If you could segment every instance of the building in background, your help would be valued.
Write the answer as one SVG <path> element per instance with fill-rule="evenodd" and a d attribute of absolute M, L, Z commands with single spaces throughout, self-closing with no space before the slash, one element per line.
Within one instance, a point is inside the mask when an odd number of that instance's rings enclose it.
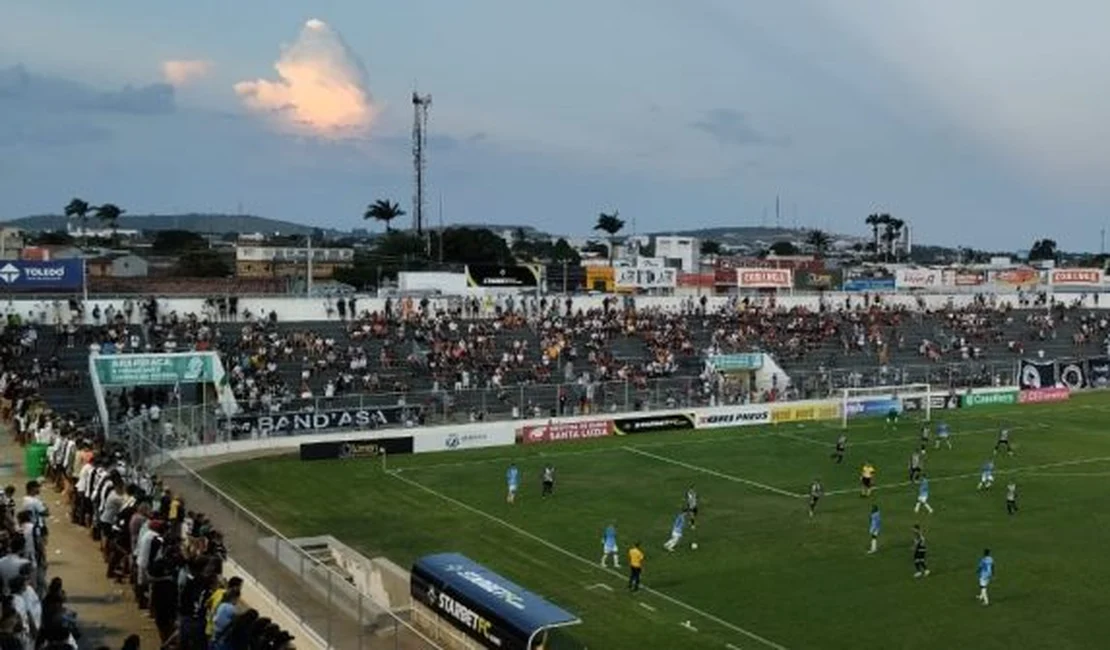
<path fill-rule="evenodd" d="M 667 266 L 675 268 L 688 273 L 695 273 L 699 271 L 700 249 L 700 244 L 698 239 L 692 237 L 670 236 L 656 236 L 655 241 L 654 253 L 656 257 L 664 259 Z"/>
<path fill-rule="evenodd" d="M 136 278 L 148 277 L 150 270 L 150 266 L 144 258 L 128 253 L 121 253 L 89 258 L 86 263 L 86 267 L 89 277 Z"/>
<path fill-rule="evenodd" d="M 11 227 L 0 227 L 0 259 L 12 260 L 19 259 L 25 240 L 23 230 Z"/>
<path fill-rule="evenodd" d="M 236 250 L 236 276 L 242 278 L 307 277 L 310 265 L 313 279 L 331 279 L 336 269 L 354 264 L 354 248 L 320 248 L 237 245 Z M 308 261 L 311 252 L 311 265 Z"/>

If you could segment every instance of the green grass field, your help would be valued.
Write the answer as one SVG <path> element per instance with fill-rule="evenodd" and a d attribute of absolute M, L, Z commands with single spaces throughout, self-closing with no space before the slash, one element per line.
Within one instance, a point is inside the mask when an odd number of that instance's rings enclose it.
<path fill-rule="evenodd" d="M 232 463 L 209 468 L 205 475 L 289 536 L 331 534 L 368 555 L 383 554 L 404 565 L 427 552 L 459 551 L 577 614 L 585 621 L 572 634 L 584 647 L 607 650 L 629 648 L 875 648 L 1067 649 L 1108 647 L 1110 617 L 1100 614 L 1110 599 L 1110 430 L 1110 394 L 1087 394 L 1060 404 L 934 412 L 952 426 L 954 449 L 930 450 L 926 462 L 936 514 L 913 514 L 917 487 L 907 484 L 906 465 L 918 439 L 918 424 L 905 420 L 893 433 L 879 420 L 857 420 L 850 425 L 848 459 L 838 467 L 830 459 L 837 423 L 657 434 L 595 441 L 389 458 L 390 473 L 375 460 L 302 462 L 293 457 Z M 599 567 L 601 531 L 615 521 L 622 550 L 638 539 L 647 551 L 643 591 L 633 596 L 625 590 L 626 573 Z M 661 548 L 688 485 L 696 485 L 702 503 L 698 527 L 672 555 Z M 978 474 L 1003 424 L 1012 428 L 1015 454 L 997 458 L 996 484 L 990 492 L 977 492 Z M 977 603 L 976 564 L 985 546 L 993 549 L 997 571 L 988 608 Z M 911 526 L 918 521 L 927 532 L 931 577 L 913 578 Z M 505 503 L 505 468 L 515 460 L 525 474 L 521 497 L 513 507 Z M 879 553 L 866 555 L 870 504 L 880 505 L 884 520 Z M 858 495 L 858 470 L 865 459 L 878 466 L 877 491 L 869 500 Z M 559 470 L 556 497 L 540 500 L 539 470 L 549 461 Z M 828 492 L 811 520 L 803 494 L 814 477 L 821 477 Z M 1012 517 L 1005 512 L 1005 483 L 1012 478 L 1018 483 L 1020 512 Z"/>

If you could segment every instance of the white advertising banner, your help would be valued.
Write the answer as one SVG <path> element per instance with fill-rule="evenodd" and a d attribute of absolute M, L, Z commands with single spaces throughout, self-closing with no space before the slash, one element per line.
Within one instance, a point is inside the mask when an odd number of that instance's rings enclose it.
<path fill-rule="evenodd" d="M 1104 274 L 1101 269 L 1093 268 L 1067 268 L 1063 269 L 1052 269 L 1049 274 L 1050 284 L 1056 286 L 1083 286 L 1098 287 L 1102 285 L 1104 280 Z"/>
<path fill-rule="evenodd" d="M 617 289 L 639 289 L 672 288 L 677 287 L 677 272 L 675 268 L 655 267 L 644 267 L 615 267 L 614 272 L 614 283 Z"/>
<path fill-rule="evenodd" d="M 718 428 L 737 427 L 767 424 L 771 422 L 770 408 L 763 406 L 736 406 L 732 407 L 712 408 L 698 414 L 696 422 L 696 428 Z"/>
<path fill-rule="evenodd" d="M 918 268 L 914 269 L 896 269 L 895 274 L 895 285 L 896 289 L 917 289 L 938 288 L 944 285 L 943 271 L 939 269 Z"/>
<path fill-rule="evenodd" d="M 792 269 L 737 268 L 737 283 L 739 288 L 770 289 L 791 289 L 793 285 Z"/>
<path fill-rule="evenodd" d="M 438 431 L 434 429 L 418 430 L 399 430 L 413 435 L 413 453 L 423 453 L 460 450 L 512 445 L 516 444 L 516 436 L 515 429 L 508 427 L 491 427 L 479 431 L 469 430 L 464 432 L 444 431 Z"/>

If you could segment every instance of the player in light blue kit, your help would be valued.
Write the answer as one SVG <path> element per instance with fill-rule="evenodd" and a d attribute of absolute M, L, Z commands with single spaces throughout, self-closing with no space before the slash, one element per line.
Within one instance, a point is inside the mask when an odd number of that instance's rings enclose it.
<path fill-rule="evenodd" d="M 515 499 L 520 485 L 520 473 L 519 469 L 515 464 L 511 464 L 508 469 L 506 474 L 507 486 L 507 502 L 511 504 L 515 503 Z"/>
<path fill-rule="evenodd" d="M 929 514 L 935 512 L 929 503 L 929 482 L 927 476 L 922 475 L 919 485 L 917 502 L 914 509 L 914 513 L 918 513 L 923 506 Z"/>
<path fill-rule="evenodd" d="M 981 470 L 981 477 L 977 489 L 982 490 L 988 489 L 993 485 L 994 479 L 994 471 L 995 467 L 993 459 L 988 459 L 984 464 Z"/>
<path fill-rule="evenodd" d="M 603 555 L 601 559 L 601 567 L 606 567 L 607 558 L 612 557 L 614 568 L 620 568 L 617 538 L 617 533 L 615 525 L 611 524 L 604 530 L 602 542 L 603 546 Z"/>
<path fill-rule="evenodd" d="M 666 542 L 664 546 L 667 551 L 673 552 L 678 543 L 681 541 L 686 523 L 686 514 L 683 512 L 677 515 L 674 521 L 670 539 Z"/>
<path fill-rule="evenodd" d="M 950 439 L 950 429 L 948 424 L 944 422 L 939 422 L 937 426 L 935 442 L 935 448 L 939 449 L 942 443 L 946 445 L 948 449 L 952 449 L 952 445 Z"/>
<path fill-rule="evenodd" d="M 878 505 L 872 505 L 869 522 L 870 548 L 868 552 L 870 554 L 877 552 L 878 546 L 878 540 L 881 530 L 881 515 Z"/>
<path fill-rule="evenodd" d="M 983 556 L 979 561 L 977 570 L 978 578 L 978 582 L 980 590 L 977 598 L 984 606 L 989 605 L 988 587 L 993 577 L 994 571 L 994 560 L 989 549 L 985 549 Z"/>

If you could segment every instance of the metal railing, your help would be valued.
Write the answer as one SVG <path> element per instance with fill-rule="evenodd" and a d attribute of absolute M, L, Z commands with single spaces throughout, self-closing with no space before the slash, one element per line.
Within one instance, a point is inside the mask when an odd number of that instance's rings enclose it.
<path fill-rule="evenodd" d="M 206 513 L 223 537 L 230 557 L 259 586 L 267 590 L 296 621 L 309 629 L 322 647 L 340 650 L 431 650 L 441 647 L 408 624 L 406 610 L 391 611 L 360 591 L 351 580 L 330 564 L 312 555 L 152 441 L 146 421 L 134 420 L 126 425 L 128 446 L 133 459 L 155 474 L 193 510 Z"/>

